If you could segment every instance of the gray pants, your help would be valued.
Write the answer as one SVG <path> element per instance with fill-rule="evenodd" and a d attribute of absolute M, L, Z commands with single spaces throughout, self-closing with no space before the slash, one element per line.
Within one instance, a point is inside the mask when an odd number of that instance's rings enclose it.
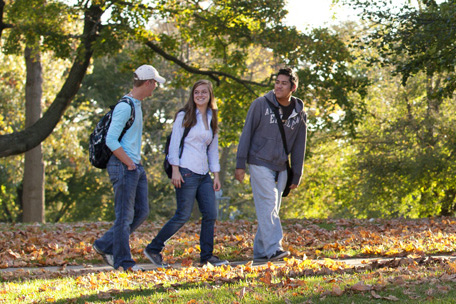
<path fill-rule="evenodd" d="M 282 243 L 283 233 L 279 215 L 281 200 L 281 196 L 287 180 L 287 170 L 281 171 L 276 182 L 276 176 L 277 172 L 262 166 L 254 165 L 250 164 L 249 167 L 251 184 L 257 216 L 258 226 L 254 241 L 254 247 L 253 251 L 254 259 L 266 257 L 270 258 L 277 250 L 283 250 Z"/>

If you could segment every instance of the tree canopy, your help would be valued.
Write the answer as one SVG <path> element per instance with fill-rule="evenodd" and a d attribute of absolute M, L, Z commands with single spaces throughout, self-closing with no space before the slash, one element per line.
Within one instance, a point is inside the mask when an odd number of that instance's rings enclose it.
<path fill-rule="evenodd" d="M 284 24 L 284 1 L 236 0 L 212 1 L 24 1 L 1 1 L 1 54 L 4 64 L 0 69 L 0 83 L 5 87 L 0 93 L 0 171 L 0 208 L 5 210 L 3 220 L 14 221 L 21 204 L 15 201 L 21 189 L 21 182 L 16 173 L 21 171 L 22 153 L 47 138 L 43 145 L 46 167 L 46 212 L 50 221 L 72 221 L 84 219 L 112 219 L 109 183 L 105 174 L 90 167 L 86 159 L 87 137 L 100 115 L 131 87 L 131 74 L 137 66 L 146 63 L 153 64 L 168 81 L 154 92 L 150 102 L 144 102 L 143 162 L 149 177 L 151 217 L 169 216 L 173 209 L 173 191 L 161 168 L 162 148 L 175 113 L 188 99 L 188 88 L 198 79 L 203 78 L 213 81 L 220 115 L 220 156 L 224 195 L 230 197 L 228 215 L 246 219 L 254 214 L 250 186 L 236 182 L 232 177 L 236 144 L 251 100 L 273 88 L 273 75 L 280 67 L 290 66 L 298 72 L 300 80 L 296 96 L 304 100 L 309 119 L 309 134 L 302 186 L 286 200 L 281 212 L 284 217 L 390 217 L 403 216 L 416 217 L 455 214 L 456 185 L 454 113 L 455 68 L 452 53 L 456 37 L 454 31 L 455 1 L 422 1 L 401 5 L 388 1 L 345 1 L 360 9 L 364 22 L 349 22 L 330 28 L 316 28 L 304 33 Z M 45 115 L 34 125 L 24 129 L 22 55 L 27 41 L 35 42 L 43 57 Z"/>
<path fill-rule="evenodd" d="M 356 121 L 356 107 L 347 97 L 347 92 L 358 89 L 362 91 L 365 84 L 360 78 L 354 77 L 347 72 L 346 65 L 351 59 L 343 44 L 330 32 L 322 29 L 306 34 L 282 23 L 287 12 L 284 8 L 284 1 L 260 0 L 253 1 L 237 0 L 211 1 L 136 1 L 92 1 L 82 0 L 70 2 L 35 0 L 29 1 L 19 0 L 15 1 L 2 1 L 1 37 L 3 41 L 3 51 L 9 53 L 16 52 L 23 47 L 25 39 L 35 41 L 43 51 L 52 51 L 55 56 L 69 60 L 72 66 L 63 75 L 65 82 L 40 120 L 30 127 L 20 131 L 0 135 L 0 157 L 22 153 L 36 146 L 52 132 L 78 91 L 93 58 L 115 54 L 121 51 L 126 44 L 134 42 L 144 47 L 142 57 L 138 57 L 136 65 L 128 67 L 133 71 L 135 66 L 159 57 L 178 66 L 178 73 L 171 83 L 182 81 L 186 75 L 199 75 L 210 78 L 218 85 L 226 88 L 225 95 L 243 96 L 244 103 L 270 87 L 270 75 L 252 75 L 249 66 L 248 55 L 253 46 L 272 52 L 272 66 L 290 65 L 297 69 L 302 79 L 301 97 L 309 99 L 319 99 L 317 105 L 321 110 L 323 122 L 332 123 L 330 116 L 335 107 L 346 112 L 340 124 L 353 125 Z M 221 112 L 234 131 L 239 131 L 239 118 L 234 120 Z M 235 113 L 242 117 L 244 113 Z M 166 31 L 158 29 L 166 27 Z"/>

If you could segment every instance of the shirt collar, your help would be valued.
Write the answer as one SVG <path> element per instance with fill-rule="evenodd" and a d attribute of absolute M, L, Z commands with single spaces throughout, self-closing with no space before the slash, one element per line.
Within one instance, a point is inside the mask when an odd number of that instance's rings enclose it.
<path fill-rule="evenodd" d="M 212 116 L 212 110 L 209 108 L 207 108 L 207 116 L 210 117 Z M 197 107 L 196 109 L 196 113 L 197 115 L 200 114 L 201 114 L 201 113 Z"/>
<path fill-rule="evenodd" d="M 128 98 L 131 100 L 136 104 L 137 104 L 141 105 L 141 101 L 133 97 L 126 95 L 124 96 Z"/>

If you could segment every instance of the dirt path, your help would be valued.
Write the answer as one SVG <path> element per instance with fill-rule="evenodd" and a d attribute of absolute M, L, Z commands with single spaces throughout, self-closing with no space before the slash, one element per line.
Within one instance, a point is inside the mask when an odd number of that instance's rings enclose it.
<path fill-rule="evenodd" d="M 32 267 L 18 268 L 8 268 L 0 269 L 0 272 L 16 273 L 20 276 L 20 273 L 38 273 L 42 272 L 65 273 L 74 273 L 72 274 L 81 273 L 91 273 L 103 271 L 110 271 L 114 269 L 107 265 L 94 265 L 89 264 L 85 265 L 65 266 Z M 351 268 L 356 267 L 363 267 L 373 263 L 382 263 L 394 260 L 400 260 L 406 258 L 385 258 L 381 257 L 379 258 L 359 258 L 339 259 L 335 259 L 332 261 L 343 263 Z M 147 271 L 157 269 L 157 267 L 150 263 L 141 263 L 137 265 L 142 267 Z M 452 261 L 456 261 L 456 256 L 444 255 L 436 255 L 430 257 L 435 258 L 448 259 Z M 234 261 L 229 263 L 232 266 L 242 265 L 247 263 L 250 261 Z M 254 262 L 251 266 L 258 266 L 267 265 L 267 262 Z M 285 261 L 274 261 L 274 265 L 284 265 Z M 174 268 L 182 268 L 181 264 L 178 263 L 170 265 Z M 313 260 L 317 262 L 324 260 Z"/>

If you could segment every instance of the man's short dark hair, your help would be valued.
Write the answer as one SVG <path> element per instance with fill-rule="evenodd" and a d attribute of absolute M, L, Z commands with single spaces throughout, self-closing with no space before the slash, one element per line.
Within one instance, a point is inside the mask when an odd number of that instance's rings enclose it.
<path fill-rule="evenodd" d="M 291 82 L 291 87 L 295 86 L 297 88 L 299 81 L 298 75 L 290 68 L 281 68 L 276 76 L 283 75 L 289 76 L 290 84 Z"/>

